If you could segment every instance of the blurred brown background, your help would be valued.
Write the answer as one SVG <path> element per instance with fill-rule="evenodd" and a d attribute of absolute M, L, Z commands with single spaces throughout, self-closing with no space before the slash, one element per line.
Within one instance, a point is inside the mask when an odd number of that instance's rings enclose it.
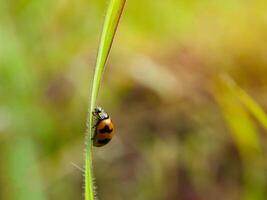
<path fill-rule="evenodd" d="M 107 146 L 94 149 L 94 172 L 99 199 L 104 200 L 247 200 L 266 200 L 266 142 L 267 119 L 264 112 L 267 108 L 267 46 L 267 4 L 265 0 L 248 1 L 240 0 L 202 0 L 197 1 L 185 0 L 153 1 L 129 0 L 126 5 L 107 65 L 98 100 L 98 105 L 102 106 L 111 116 L 115 124 L 116 136 Z M 107 2 L 103 0 L 80 1 L 50 0 L 19 0 L 15 1 L 1 0 L 0 5 L 0 194 L 0 199 L 11 200 L 55 200 L 62 199 L 66 200 L 83 199 L 83 173 L 76 165 L 83 168 L 85 122 L 87 113 L 88 101 L 97 50 Z"/>

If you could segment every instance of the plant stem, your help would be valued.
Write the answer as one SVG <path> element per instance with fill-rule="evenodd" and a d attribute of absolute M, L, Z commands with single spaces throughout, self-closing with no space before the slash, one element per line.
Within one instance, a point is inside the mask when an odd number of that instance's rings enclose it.
<path fill-rule="evenodd" d="M 103 27 L 97 58 L 94 75 L 92 88 L 91 92 L 90 105 L 88 112 L 86 137 L 85 172 L 85 200 L 93 200 L 95 195 L 94 194 L 93 175 L 92 168 L 93 170 L 92 159 L 92 141 L 91 139 L 93 135 L 92 132 L 92 125 L 93 119 L 92 112 L 96 105 L 96 100 L 100 86 L 101 80 L 102 79 L 105 66 L 112 44 L 118 25 L 121 16 L 126 0 L 111 0 L 108 7 Z"/>

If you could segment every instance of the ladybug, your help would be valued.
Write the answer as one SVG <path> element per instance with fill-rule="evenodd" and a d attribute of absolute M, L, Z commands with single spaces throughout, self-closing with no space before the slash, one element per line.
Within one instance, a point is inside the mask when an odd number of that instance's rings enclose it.
<path fill-rule="evenodd" d="M 93 128 L 95 128 L 95 130 L 93 138 L 92 138 L 94 146 L 99 147 L 106 145 L 112 139 L 114 132 L 114 127 L 112 121 L 107 113 L 100 107 L 96 107 L 94 111 L 93 110 L 93 115 L 95 116 L 97 121 Z"/>

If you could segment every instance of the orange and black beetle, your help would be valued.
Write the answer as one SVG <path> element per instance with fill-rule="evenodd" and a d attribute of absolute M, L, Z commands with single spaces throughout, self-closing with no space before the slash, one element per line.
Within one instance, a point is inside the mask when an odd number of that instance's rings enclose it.
<path fill-rule="evenodd" d="M 93 113 L 93 114 L 97 119 L 96 123 L 94 126 L 95 130 L 94 135 L 92 139 L 93 141 L 93 145 L 97 147 L 100 147 L 105 145 L 112 139 L 114 132 L 113 133 L 114 127 L 112 121 L 107 113 L 100 107 L 96 107 Z"/>

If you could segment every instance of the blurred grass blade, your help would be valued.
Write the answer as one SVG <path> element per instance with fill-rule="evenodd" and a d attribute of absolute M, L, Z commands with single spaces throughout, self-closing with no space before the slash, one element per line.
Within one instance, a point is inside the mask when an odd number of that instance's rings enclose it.
<path fill-rule="evenodd" d="M 244 105 L 255 117 L 262 125 L 267 131 L 267 115 L 259 105 L 242 89 L 232 80 L 228 77 L 226 81 L 227 85 L 237 97 Z"/>
<path fill-rule="evenodd" d="M 267 130 L 267 115 L 259 105 L 244 91 L 240 88 L 236 88 L 236 91 L 237 95 L 242 102 L 249 110 L 259 121 L 266 130 Z"/>
<path fill-rule="evenodd" d="M 108 7 L 103 27 L 97 58 L 91 93 L 90 105 L 88 113 L 87 126 L 87 133 L 86 131 L 87 136 L 86 140 L 87 144 L 86 147 L 85 170 L 85 199 L 90 200 L 94 199 L 93 183 L 92 170 L 92 144 L 91 140 L 92 136 L 92 112 L 95 107 L 97 95 L 100 87 L 100 83 L 103 75 L 105 65 L 110 51 L 115 33 L 122 13 L 126 0 L 111 0 Z"/>
<path fill-rule="evenodd" d="M 38 169 L 33 170 L 33 166 L 37 163 L 36 147 L 31 138 L 24 135 L 22 136 L 24 137 L 18 136 L 15 138 L 11 142 L 6 145 L 7 158 L 7 162 L 8 170 L 7 169 L 9 180 L 8 178 L 7 183 L 9 190 L 14 192 L 10 192 L 10 199 L 17 199 L 38 200 L 42 200 L 46 199 L 42 186 L 42 180 L 41 176 L 38 171 Z"/>
<path fill-rule="evenodd" d="M 241 157 L 243 166 L 244 196 L 243 196 L 245 200 L 255 199 L 260 200 L 264 200 L 265 190 L 265 181 L 263 175 L 265 170 L 263 160 L 264 162 L 264 158 L 260 142 L 260 140 L 258 132 L 252 120 L 249 116 L 244 107 L 236 96 L 237 94 L 229 87 L 227 78 L 219 81 L 218 87 L 216 88 L 214 93 L 217 101 L 223 113 L 225 119 Z"/>

